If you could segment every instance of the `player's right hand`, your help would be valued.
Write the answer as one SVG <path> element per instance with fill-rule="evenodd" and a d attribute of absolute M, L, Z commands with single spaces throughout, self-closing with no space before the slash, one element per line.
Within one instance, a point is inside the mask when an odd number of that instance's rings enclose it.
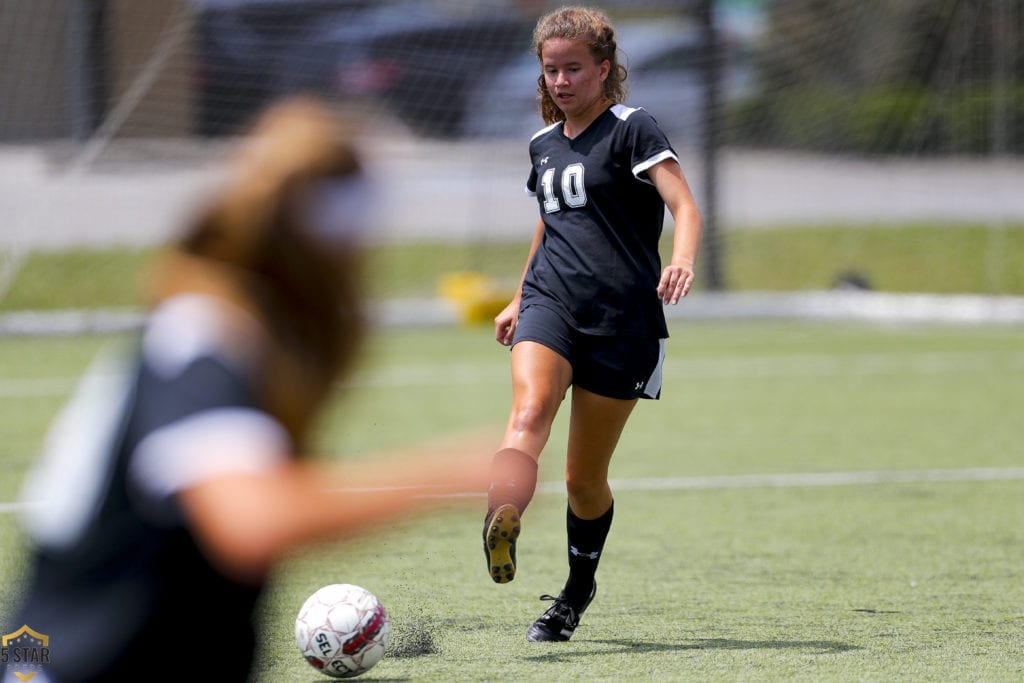
<path fill-rule="evenodd" d="M 494 319 L 496 341 L 505 346 L 510 346 L 512 342 L 518 318 L 520 303 L 519 298 L 515 297 Z"/>

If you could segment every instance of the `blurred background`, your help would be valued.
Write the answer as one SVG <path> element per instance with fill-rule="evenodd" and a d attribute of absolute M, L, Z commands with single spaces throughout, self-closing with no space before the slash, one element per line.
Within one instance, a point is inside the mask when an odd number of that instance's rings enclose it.
<path fill-rule="evenodd" d="M 359 129 L 370 169 L 385 189 L 374 235 L 378 244 L 444 243 L 466 255 L 454 266 L 509 278 L 520 273 L 523 249 L 506 266 L 488 261 L 498 246 L 527 244 L 536 218 L 536 204 L 524 195 L 528 137 L 540 127 L 531 34 L 536 18 L 560 3 L 530 0 L 2 0 L 0 15 L 0 294 L 14 282 L 28 254 L 84 249 L 144 249 L 167 239 L 216 180 L 224 148 L 267 103 L 291 93 L 308 92 L 324 97 Z M 629 74 L 629 103 L 650 110 L 673 140 L 707 221 L 699 288 L 704 291 L 850 289 L 1008 296 L 1024 292 L 1024 0 L 608 0 L 600 4 L 614 21 Z"/>

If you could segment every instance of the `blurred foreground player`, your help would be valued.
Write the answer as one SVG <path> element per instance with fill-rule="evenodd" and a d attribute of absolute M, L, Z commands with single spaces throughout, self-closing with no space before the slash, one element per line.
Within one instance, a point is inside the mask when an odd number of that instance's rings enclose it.
<path fill-rule="evenodd" d="M 596 572 L 613 519 L 613 499 L 608 479 L 610 461 L 624 427 L 638 399 L 658 399 L 667 333 L 663 304 L 675 304 L 690 291 L 701 234 L 701 218 L 673 148 L 653 117 L 644 110 L 624 105 L 625 68 L 620 64 L 613 27 L 601 11 L 584 7 L 566 7 L 543 16 L 535 27 L 534 44 L 541 71 L 538 80 L 541 114 L 547 126 L 534 135 L 529 146 L 532 164 L 526 190 L 537 198 L 540 215 L 519 292 L 495 321 L 496 340 L 511 347 L 513 402 L 506 430 L 493 462 L 483 537 L 488 570 L 495 583 L 511 582 L 516 573 L 516 548 L 524 513 L 537 485 L 537 460 L 546 445 L 556 413 L 570 387 L 572 392 L 565 474 L 568 497 L 566 517 L 568 577 L 558 596 L 541 596 L 553 604 L 527 629 L 528 642 L 568 641 L 597 592 Z M 671 261 L 662 269 L 658 250 L 666 205 L 676 222 Z"/>
<path fill-rule="evenodd" d="M 398 458 L 380 458 L 349 468 L 297 458 L 309 444 L 314 422 L 337 380 L 352 366 L 364 329 L 358 270 L 367 195 L 356 152 L 330 115 L 313 100 L 291 100 L 270 109 L 242 145 L 228 183 L 163 259 L 154 281 L 154 301 L 149 320 L 123 373 L 93 367 L 51 431 L 42 460 L 25 485 L 24 498 L 33 506 L 25 521 L 34 547 L 25 599 L 13 622 L 49 636 L 51 660 L 36 681 L 112 681 L 144 679 L 242 681 L 248 677 L 255 646 L 253 612 L 271 564 L 299 544 L 348 535 L 440 499 L 423 495 L 484 490 L 477 444 L 450 444 L 441 456 L 425 448 Z"/>

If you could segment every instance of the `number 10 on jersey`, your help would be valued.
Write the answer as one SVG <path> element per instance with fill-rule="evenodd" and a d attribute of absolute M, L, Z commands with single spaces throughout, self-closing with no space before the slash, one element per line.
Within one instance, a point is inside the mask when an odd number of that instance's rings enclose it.
<path fill-rule="evenodd" d="M 573 163 L 566 167 L 561 174 L 561 186 L 562 196 L 567 206 L 577 208 L 585 206 L 587 199 L 584 183 L 584 167 L 582 163 Z M 550 168 L 545 170 L 541 178 L 541 185 L 544 197 L 543 206 L 546 213 L 553 213 L 562 209 L 558 198 L 554 192 L 554 177 L 557 169 Z"/>

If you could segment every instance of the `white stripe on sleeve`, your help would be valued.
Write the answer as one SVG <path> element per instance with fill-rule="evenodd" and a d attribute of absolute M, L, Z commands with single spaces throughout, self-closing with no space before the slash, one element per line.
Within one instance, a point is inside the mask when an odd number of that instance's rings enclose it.
<path fill-rule="evenodd" d="M 636 165 L 631 169 L 634 176 L 641 181 L 651 184 L 649 178 L 641 177 L 641 174 L 648 170 L 659 163 L 668 159 L 675 159 L 678 163 L 678 158 L 672 150 L 665 150 Z"/>
<path fill-rule="evenodd" d="M 225 474 L 267 472 L 286 459 L 290 439 L 281 424 L 265 413 L 252 409 L 222 408 L 207 411 L 176 422 L 155 431 L 141 441 L 132 455 L 129 476 L 147 492 L 162 498 L 189 486 Z"/>

